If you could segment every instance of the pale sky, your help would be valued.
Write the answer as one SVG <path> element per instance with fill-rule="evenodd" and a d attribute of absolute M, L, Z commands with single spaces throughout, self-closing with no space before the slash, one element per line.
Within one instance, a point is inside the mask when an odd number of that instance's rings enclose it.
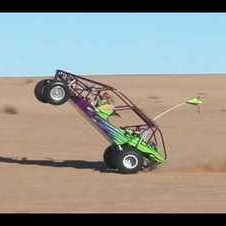
<path fill-rule="evenodd" d="M 54 73 L 56 69 L 61 69 L 73 72 L 76 74 L 121 74 L 190 73 L 226 73 L 226 13 L 0 13 L 0 52 L 0 76 L 49 75 Z"/>

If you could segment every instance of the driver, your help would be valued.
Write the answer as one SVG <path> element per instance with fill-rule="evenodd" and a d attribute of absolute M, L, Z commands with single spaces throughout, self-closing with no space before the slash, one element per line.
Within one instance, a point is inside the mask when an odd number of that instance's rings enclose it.
<path fill-rule="evenodd" d="M 110 94 L 106 92 L 105 91 L 102 95 L 100 92 L 98 94 L 94 105 L 100 113 L 103 118 L 107 119 L 111 116 L 115 115 L 120 116 L 114 109 L 113 105 L 114 101 Z"/>

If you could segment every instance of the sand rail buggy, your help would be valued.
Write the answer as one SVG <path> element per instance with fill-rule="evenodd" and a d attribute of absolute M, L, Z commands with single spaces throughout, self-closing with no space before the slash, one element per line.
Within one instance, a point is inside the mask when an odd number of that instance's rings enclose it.
<path fill-rule="evenodd" d="M 71 73 L 60 70 L 57 70 L 53 79 L 45 79 L 40 81 L 36 84 L 34 92 L 37 99 L 43 103 L 47 103 L 55 105 L 61 105 L 68 101 L 71 101 L 73 105 L 79 108 L 90 122 L 110 141 L 111 145 L 105 149 L 103 156 L 104 161 L 108 168 L 114 169 L 121 173 L 135 173 L 146 167 L 153 167 L 166 162 L 167 156 L 163 137 L 158 125 L 139 109 L 128 97 L 118 90 L 110 86 L 82 76 L 75 75 Z M 109 93 L 117 99 L 119 103 L 114 102 L 114 114 L 119 115 L 123 112 L 132 112 L 140 119 L 141 123 L 137 124 L 128 124 L 127 120 L 124 121 L 125 125 L 115 125 L 109 118 L 111 114 L 106 114 L 106 112 L 102 112 L 94 103 L 105 92 Z"/>

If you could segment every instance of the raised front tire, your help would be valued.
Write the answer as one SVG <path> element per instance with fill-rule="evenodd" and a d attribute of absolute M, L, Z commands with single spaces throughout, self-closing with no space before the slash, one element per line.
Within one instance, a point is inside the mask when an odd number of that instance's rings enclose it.
<path fill-rule="evenodd" d="M 48 103 L 55 105 L 59 105 L 63 104 L 68 101 L 69 97 L 70 99 L 70 94 L 68 86 L 62 82 L 58 81 L 54 81 L 48 85 L 46 89 L 46 94 Z"/>
<path fill-rule="evenodd" d="M 143 167 L 143 156 L 131 148 L 127 148 L 122 151 L 120 151 L 117 157 L 116 165 L 120 173 L 125 173 L 127 174 L 132 173 L 136 173 L 142 169 Z"/>
<path fill-rule="evenodd" d="M 117 168 L 116 163 L 116 156 L 118 151 L 114 149 L 114 148 L 112 145 L 110 146 L 109 147 L 105 149 L 103 156 L 104 161 L 107 166 L 108 167 L 114 169 L 116 169 Z"/>
<path fill-rule="evenodd" d="M 52 81 L 48 79 L 43 79 L 45 80 L 40 80 L 36 85 L 34 89 L 34 94 L 37 99 L 41 102 L 43 103 L 47 103 L 48 102 L 46 96 L 46 87 L 48 86 L 48 82 Z"/>

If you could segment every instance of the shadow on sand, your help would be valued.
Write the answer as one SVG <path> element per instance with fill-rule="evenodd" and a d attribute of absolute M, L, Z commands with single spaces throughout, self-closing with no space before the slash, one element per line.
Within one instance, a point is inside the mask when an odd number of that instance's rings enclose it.
<path fill-rule="evenodd" d="M 112 169 L 107 168 L 104 162 L 102 161 L 95 161 L 75 160 L 66 160 L 59 162 L 60 161 L 48 160 L 30 160 L 26 158 L 18 159 L 7 157 L 0 157 L 0 162 L 12 164 L 31 165 L 45 166 L 50 167 L 69 167 L 79 169 L 90 169 L 101 172 L 116 173 L 117 173 L 117 171 Z"/>

